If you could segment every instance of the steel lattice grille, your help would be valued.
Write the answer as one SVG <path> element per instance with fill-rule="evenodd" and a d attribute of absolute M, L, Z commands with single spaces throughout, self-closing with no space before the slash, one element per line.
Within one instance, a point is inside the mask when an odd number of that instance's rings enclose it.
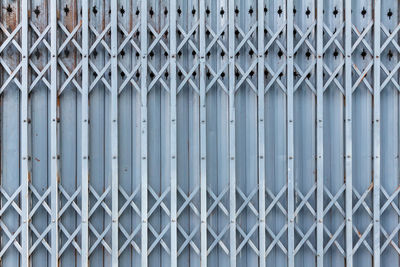
<path fill-rule="evenodd" d="M 400 2 L 375 0 L 12 0 L 0 0 L 0 266 L 140 266 L 203 267 L 210 266 L 357 267 L 400 266 L 399 150 L 400 84 L 399 78 L 400 28 Z"/>

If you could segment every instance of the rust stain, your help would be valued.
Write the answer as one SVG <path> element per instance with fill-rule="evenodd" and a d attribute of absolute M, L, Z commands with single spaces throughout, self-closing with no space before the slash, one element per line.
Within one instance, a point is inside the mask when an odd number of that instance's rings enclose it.
<path fill-rule="evenodd" d="M 373 187 L 374 186 L 374 182 L 371 182 L 370 186 L 368 187 L 368 191 L 370 191 Z"/>
<path fill-rule="evenodd" d="M 9 4 L 5 7 L 4 8 L 12 10 L 11 12 L 5 12 L 5 23 L 6 25 L 11 31 L 15 29 L 18 24 L 18 9 L 15 4 L 16 3 L 11 4 L 13 5 Z"/>
<path fill-rule="evenodd" d="M 75 1 L 66 1 L 65 6 L 68 6 L 69 10 L 69 11 L 66 15 L 64 12 L 64 20 L 66 28 L 71 32 L 75 27 L 76 23 L 77 15 L 77 10 Z"/>
<path fill-rule="evenodd" d="M 101 29 L 104 30 L 106 23 L 105 21 L 106 17 L 105 15 L 106 11 L 107 10 L 103 9 L 102 16 L 102 22 Z M 103 1 L 103 6 L 106 7 L 106 4 L 104 0 Z"/>
<path fill-rule="evenodd" d="M 357 230 L 357 234 L 361 239 L 362 235 L 361 232 Z"/>
<path fill-rule="evenodd" d="M 41 12 L 37 15 L 39 16 L 34 15 L 35 20 L 37 20 L 37 24 L 38 28 L 42 31 L 46 28 L 49 22 L 48 20 L 48 16 L 45 15 L 48 14 L 48 8 L 47 1 L 43 1 L 39 6 L 35 6 L 35 10 L 37 7 L 40 11 Z"/>

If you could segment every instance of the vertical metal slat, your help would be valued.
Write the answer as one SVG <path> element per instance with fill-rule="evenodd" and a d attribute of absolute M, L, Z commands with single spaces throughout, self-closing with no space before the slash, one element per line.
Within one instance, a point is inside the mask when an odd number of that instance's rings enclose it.
<path fill-rule="evenodd" d="M 201 248 L 200 261 L 201 267 L 207 267 L 207 195 L 207 180 L 206 157 L 207 153 L 206 149 L 207 145 L 206 136 L 207 135 L 206 128 L 206 82 L 205 59 L 206 54 L 205 31 L 205 0 L 200 0 L 199 12 L 199 17 L 200 23 L 199 27 L 200 39 L 200 203 L 201 207 L 200 208 L 201 226 L 200 230 L 201 240 Z"/>
<path fill-rule="evenodd" d="M 20 164 L 20 180 L 22 187 L 21 205 L 22 213 L 22 225 L 21 223 L 22 230 L 21 232 L 22 236 L 21 240 L 22 252 L 21 266 L 25 267 L 29 267 L 29 192 L 29 173 L 28 166 L 29 162 L 28 147 L 28 96 L 29 92 L 28 69 L 28 62 L 29 48 L 28 44 L 29 40 L 28 31 L 28 22 L 29 18 L 28 9 L 28 0 L 22 0 L 21 5 L 21 9 L 22 37 L 21 35 L 22 43 L 22 57 L 21 61 L 22 67 L 22 73 L 21 71 L 22 80 L 20 110 L 21 127 L 20 132 L 20 147 L 21 145 L 20 155 L 21 159 Z"/>
<path fill-rule="evenodd" d="M 316 129 L 317 139 L 317 203 L 316 201 L 317 209 L 317 266 L 322 267 L 324 262 L 323 259 L 323 211 L 323 205 L 324 167 L 324 162 L 323 158 L 324 154 L 323 143 L 323 96 L 324 92 L 323 83 L 323 0 L 318 0 L 317 5 L 317 44 L 317 67 L 316 75 L 317 81 L 317 108 L 316 112 L 317 122 L 317 131 Z"/>
<path fill-rule="evenodd" d="M 294 267 L 294 145 L 293 106 L 294 81 L 293 72 L 294 68 L 293 51 L 293 35 L 294 25 L 293 4 L 293 0 L 288 0 L 287 3 L 287 86 L 286 90 L 287 98 L 287 164 L 288 208 L 288 267 Z"/>
<path fill-rule="evenodd" d="M 171 201 L 171 263 L 171 267 L 177 267 L 177 195 L 177 161 L 176 157 L 177 151 L 177 127 L 176 116 L 177 118 L 176 109 L 176 40 L 176 11 L 176 0 L 170 0 L 170 30 L 171 34 L 170 39 L 170 74 L 171 72 L 170 81 L 170 120 L 171 118 L 170 127 L 170 148 L 171 158 L 170 165 Z"/>
<path fill-rule="evenodd" d="M 266 228 L 265 222 L 266 218 L 265 205 L 266 200 L 265 175 L 265 143 L 264 104 L 264 33 L 264 0 L 258 0 L 257 2 L 258 38 L 258 72 L 257 77 L 258 81 L 257 86 L 258 84 L 258 163 L 259 205 L 259 254 L 259 261 L 260 267 L 266 267 Z"/>
<path fill-rule="evenodd" d="M 141 101 L 141 120 L 140 124 L 141 132 L 140 136 L 141 144 L 141 184 L 141 219 L 142 223 L 141 228 L 141 267 L 148 267 L 148 196 L 148 171 L 147 148 L 147 76 L 147 0 L 140 0 L 140 18 L 141 38 L 140 42 L 141 66 L 141 79 L 140 83 L 141 89 L 140 95 Z"/>
<path fill-rule="evenodd" d="M 352 51 L 352 40 L 351 36 L 352 32 L 351 11 L 351 1 L 345 1 L 345 73 L 345 181 L 346 185 L 345 202 L 346 232 L 345 236 L 346 242 L 346 267 L 353 267 L 352 243 L 353 245 L 352 236 L 352 215 L 353 211 L 352 206 L 352 120 L 352 61 L 351 57 Z"/>
<path fill-rule="evenodd" d="M 88 127 L 89 119 L 89 62 L 88 58 L 89 50 L 89 13 L 88 1 L 82 1 L 82 81 L 81 104 L 81 173 L 81 181 L 82 189 L 81 194 L 82 198 L 81 233 L 81 263 L 82 267 L 86 267 L 89 266 L 89 230 L 88 226 L 89 214 L 89 172 L 88 168 L 89 144 L 89 125 Z"/>
<path fill-rule="evenodd" d="M 229 175 L 229 195 L 230 203 L 229 201 L 230 233 L 230 267 L 236 267 L 236 181 L 235 136 L 235 73 L 235 42 L 234 35 L 235 31 L 234 10 L 234 0 L 230 0 L 228 6 L 228 12 L 229 42 L 228 46 L 229 54 L 229 98 L 228 102 L 229 110 Z"/>
<path fill-rule="evenodd" d="M 118 5 L 117 0 L 111 1 L 111 117 L 110 115 L 111 121 L 111 156 L 112 160 L 111 167 L 111 182 L 112 204 L 112 265 L 117 267 L 118 263 L 118 208 L 119 210 L 118 203 L 118 38 Z"/>
<path fill-rule="evenodd" d="M 51 171 L 50 175 L 51 179 L 51 208 L 52 212 L 51 217 L 52 228 L 51 233 L 51 266 L 58 266 L 58 244 L 59 240 L 58 225 L 58 177 L 57 142 L 57 2 L 52 0 L 50 6 L 51 40 L 51 72 L 50 109 L 50 116 L 51 120 L 50 125 L 50 145 L 51 165 L 50 167 Z"/>
<path fill-rule="evenodd" d="M 380 64 L 381 41 L 380 37 L 381 31 L 381 0 L 374 0 L 374 48 L 374 65 L 373 69 L 374 73 L 373 98 L 373 186 L 374 184 L 373 193 L 373 249 L 374 253 L 373 262 L 373 267 L 380 267 L 380 259 L 381 255 L 380 242 L 380 198 L 381 184 L 380 177 L 381 173 L 380 166 L 380 156 L 381 152 L 380 139 L 380 93 L 381 89 L 380 84 L 380 73 L 381 69 Z"/>

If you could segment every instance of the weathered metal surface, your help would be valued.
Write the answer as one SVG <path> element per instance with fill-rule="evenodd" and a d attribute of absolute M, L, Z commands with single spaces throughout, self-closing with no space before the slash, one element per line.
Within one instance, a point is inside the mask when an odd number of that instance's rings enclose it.
<path fill-rule="evenodd" d="M 399 153 L 399 74 L 399 1 L 374 0 L 195 0 L 0 0 L 0 266 L 189 266 L 193 267 L 220 266 L 328 266 L 400 266 Z"/>

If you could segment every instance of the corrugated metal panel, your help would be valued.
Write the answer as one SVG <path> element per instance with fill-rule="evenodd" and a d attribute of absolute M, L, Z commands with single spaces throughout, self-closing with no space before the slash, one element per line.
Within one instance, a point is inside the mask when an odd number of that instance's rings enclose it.
<path fill-rule="evenodd" d="M 195 266 L 305 266 L 372 266 L 400 266 L 399 151 L 399 52 L 399 2 L 374 0 L 99 0 L 1 0 L 0 23 L 0 254 L 1 266 Z"/>

